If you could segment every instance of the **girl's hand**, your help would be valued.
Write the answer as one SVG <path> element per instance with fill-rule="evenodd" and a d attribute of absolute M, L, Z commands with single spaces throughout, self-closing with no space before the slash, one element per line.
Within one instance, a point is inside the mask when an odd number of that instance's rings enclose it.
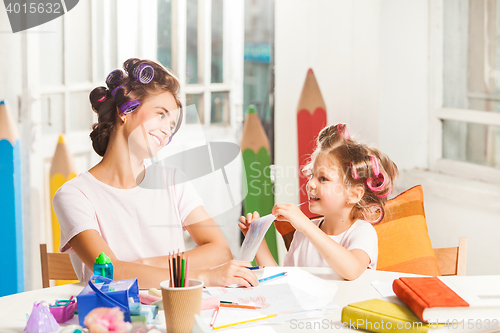
<path fill-rule="evenodd" d="M 310 225 L 312 223 L 309 219 L 300 209 L 297 205 L 293 204 L 284 203 L 280 203 L 273 207 L 272 214 L 276 216 L 276 220 L 281 221 L 289 221 L 297 231 L 302 232 L 306 226 Z"/>
<path fill-rule="evenodd" d="M 239 227 L 242 232 L 245 236 L 248 231 L 250 227 L 251 222 L 256 219 L 260 218 L 259 212 L 255 211 L 252 216 L 252 213 L 248 213 L 246 219 L 245 216 L 241 216 L 240 219 L 241 223 L 238 224 Z"/>
<path fill-rule="evenodd" d="M 227 286 L 237 284 L 247 287 L 257 286 L 259 284 L 258 279 L 252 270 L 246 268 L 251 266 L 251 262 L 247 262 L 231 260 L 219 266 L 214 267 L 207 271 L 203 277 L 206 286 Z"/>

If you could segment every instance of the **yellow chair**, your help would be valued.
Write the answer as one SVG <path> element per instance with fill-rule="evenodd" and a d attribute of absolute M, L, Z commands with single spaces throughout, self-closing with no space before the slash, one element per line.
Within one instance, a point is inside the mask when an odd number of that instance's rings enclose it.
<path fill-rule="evenodd" d="M 78 281 L 78 277 L 74 271 L 70 258 L 69 254 L 63 253 L 47 253 L 47 244 L 40 244 L 41 267 L 42 273 L 42 284 L 44 289 L 50 286 L 50 280 L 74 280 Z"/>

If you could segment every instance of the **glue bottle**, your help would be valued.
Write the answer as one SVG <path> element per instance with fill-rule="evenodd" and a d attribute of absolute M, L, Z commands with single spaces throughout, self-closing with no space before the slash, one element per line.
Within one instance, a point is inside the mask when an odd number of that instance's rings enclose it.
<path fill-rule="evenodd" d="M 109 257 L 103 252 L 95 259 L 95 262 L 93 266 L 93 274 L 96 275 L 102 276 L 111 279 L 113 279 L 113 266 Z M 104 282 L 104 281 L 96 279 L 95 282 L 97 283 Z"/>

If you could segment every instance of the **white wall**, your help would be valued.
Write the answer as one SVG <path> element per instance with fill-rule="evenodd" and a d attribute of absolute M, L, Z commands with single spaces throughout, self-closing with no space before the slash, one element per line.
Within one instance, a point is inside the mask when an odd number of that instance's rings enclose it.
<path fill-rule="evenodd" d="M 276 0 L 276 33 L 275 160 L 278 170 L 297 165 L 296 109 L 307 69 L 313 68 L 326 104 L 329 124 L 347 122 L 351 133 L 361 140 L 379 147 L 395 161 L 401 172 L 396 193 L 418 184 L 423 184 L 429 234 L 434 247 L 458 246 L 458 237 L 467 236 L 469 245 L 467 275 L 500 274 L 500 244 L 495 237 L 500 232 L 500 185 L 468 181 L 440 174 L 422 171 L 428 168 L 429 142 L 429 96 L 431 87 L 429 79 L 429 7 L 427 1 L 417 0 L 344 1 L 338 0 Z M 276 178 L 276 202 L 298 202 L 297 190 L 287 193 L 279 190 L 288 186 L 298 189 L 296 172 L 285 173 Z"/>

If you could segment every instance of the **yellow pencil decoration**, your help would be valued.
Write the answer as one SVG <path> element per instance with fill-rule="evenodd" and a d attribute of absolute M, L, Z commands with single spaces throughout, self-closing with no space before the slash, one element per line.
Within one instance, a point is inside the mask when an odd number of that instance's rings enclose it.
<path fill-rule="evenodd" d="M 52 160 L 52 164 L 50 170 L 50 197 L 51 209 L 52 225 L 53 247 L 53 252 L 59 252 L 60 242 L 60 227 L 56 215 L 52 206 L 52 200 L 57 190 L 67 181 L 77 176 L 75 166 L 71 155 L 67 147 L 63 134 L 62 133 L 59 137 L 55 152 Z M 57 280 L 56 285 L 70 284 L 79 281 L 61 281 Z"/>

